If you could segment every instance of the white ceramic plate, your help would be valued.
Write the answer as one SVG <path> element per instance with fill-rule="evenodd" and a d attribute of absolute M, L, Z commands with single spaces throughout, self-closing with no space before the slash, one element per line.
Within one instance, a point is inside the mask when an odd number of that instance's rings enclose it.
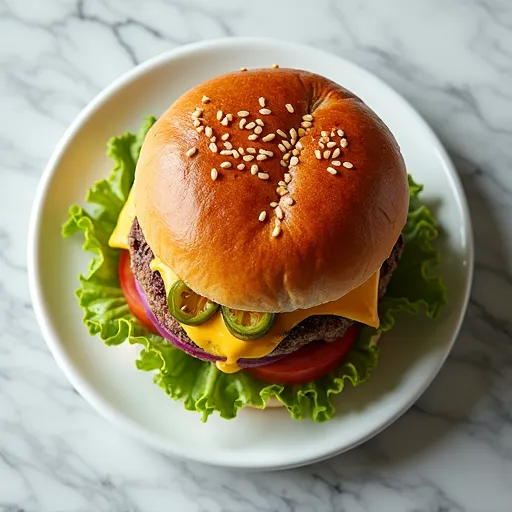
<path fill-rule="evenodd" d="M 473 250 L 469 213 L 463 191 L 453 166 L 441 144 L 421 117 L 396 93 L 373 75 L 340 58 L 311 48 L 278 41 L 255 39 L 223 39 L 183 47 L 157 57 L 124 75 L 92 101 L 69 128 L 56 149 L 44 173 L 34 207 L 29 238 L 29 274 L 34 307 L 49 348 L 74 387 L 103 416 L 154 447 L 180 457 L 222 466 L 259 469 L 275 469 L 307 464 L 345 451 L 370 438 L 395 420 L 412 405 L 436 375 L 448 354 L 456 337 L 465 311 L 472 276 Z M 70 204 L 83 202 L 85 191 L 95 180 L 105 177 L 113 165 L 105 153 L 105 142 L 113 135 L 136 129 L 147 114 L 160 115 L 175 99 L 192 86 L 206 79 L 240 67 L 268 67 L 275 61 L 282 66 L 307 69 L 331 78 L 355 92 L 381 116 L 395 135 L 402 149 L 408 169 L 425 188 L 424 198 L 434 209 L 444 231 L 439 244 L 442 255 L 442 271 L 449 289 L 449 305 L 437 321 L 403 318 L 392 332 L 383 337 L 380 364 L 368 383 L 340 394 L 336 418 L 324 424 L 291 420 L 285 410 L 244 410 L 235 421 L 225 421 L 215 416 L 203 425 L 198 414 L 185 411 L 181 403 L 172 401 L 152 381 L 151 375 L 135 369 L 137 349 L 126 344 L 113 348 L 105 347 L 100 339 L 89 336 L 82 322 L 82 313 L 74 296 L 78 273 L 86 271 L 91 255 L 81 251 L 81 238 L 63 241 L 60 230 Z"/>

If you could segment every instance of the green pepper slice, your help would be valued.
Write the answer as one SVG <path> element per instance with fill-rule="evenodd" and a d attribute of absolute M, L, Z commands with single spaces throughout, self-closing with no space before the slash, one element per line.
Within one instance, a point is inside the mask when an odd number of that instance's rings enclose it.
<path fill-rule="evenodd" d="M 274 322 L 275 317 L 275 313 L 263 313 L 238 310 L 222 306 L 220 307 L 225 324 L 230 332 L 236 337 L 243 340 L 252 340 L 263 336 L 270 330 Z"/>
<path fill-rule="evenodd" d="M 219 305 L 208 299 L 197 294 L 188 287 L 184 282 L 180 280 L 174 283 L 169 291 L 167 299 L 169 312 L 181 323 L 194 326 L 201 324 L 210 318 L 217 312 Z"/>

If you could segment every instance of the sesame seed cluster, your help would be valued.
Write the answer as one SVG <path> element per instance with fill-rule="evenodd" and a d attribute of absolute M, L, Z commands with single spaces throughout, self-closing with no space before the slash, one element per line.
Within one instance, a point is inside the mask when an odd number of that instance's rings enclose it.
<path fill-rule="evenodd" d="M 218 110 L 215 117 L 220 126 L 216 127 L 205 125 L 203 115 L 212 100 L 204 94 L 200 103 L 191 114 L 192 123 L 196 131 L 208 138 L 208 147 L 211 152 L 227 157 L 219 166 L 225 172 L 235 167 L 240 171 L 248 169 L 253 176 L 265 181 L 270 180 L 270 175 L 265 171 L 263 162 L 281 154 L 280 161 L 281 166 L 286 169 L 282 180 L 278 182 L 275 191 L 278 197 L 270 205 L 274 215 L 274 226 L 271 236 L 277 238 L 282 231 L 282 225 L 285 215 L 282 206 L 292 207 L 295 203 L 288 187 L 292 180 L 292 175 L 288 172 L 290 168 L 300 168 L 301 156 L 304 150 L 301 140 L 314 127 L 314 116 L 309 113 L 302 116 L 300 127 L 292 128 L 287 132 L 281 129 L 265 134 L 265 117 L 273 115 L 265 97 L 259 97 L 257 113 L 252 113 L 248 110 L 241 110 L 233 114 Z M 347 137 L 341 128 L 333 128 L 329 131 L 322 130 L 314 152 L 316 159 L 326 161 L 326 171 L 335 177 L 340 167 L 352 170 L 355 166 L 350 162 L 342 159 L 343 151 L 348 145 Z M 237 122 L 239 130 L 247 133 L 247 147 L 234 147 L 230 140 L 230 133 L 220 134 L 224 128 L 230 127 Z M 262 148 L 257 149 L 249 144 L 255 141 L 268 143 L 269 149 Z M 194 146 L 185 151 L 186 156 L 192 158 L 198 154 L 198 148 Z M 210 177 L 215 182 L 220 176 L 218 168 L 211 168 Z M 292 103 L 287 103 L 284 108 L 291 116 L 296 111 Z M 268 219 L 267 211 L 262 210 L 257 219 L 263 223 Z M 273 64 L 274 69 L 280 66 Z M 240 71 L 248 71 L 245 67 Z"/>

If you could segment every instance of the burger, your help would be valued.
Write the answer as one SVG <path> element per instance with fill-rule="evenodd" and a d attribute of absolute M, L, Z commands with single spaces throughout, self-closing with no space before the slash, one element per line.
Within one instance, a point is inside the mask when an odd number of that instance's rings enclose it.
<path fill-rule="evenodd" d="M 366 380 L 377 361 L 379 335 L 392 326 L 396 311 L 423 312 L 434 317 L 446 300 L 442 281 L 428 272 L 438 258 L 432 242 L 437 233 L 432 215 L 417 197 L 421 188 L 410 179 L 396 139 L 385 124 L 358 96 L 323 76 L 300 70 L 275 67 L 268 69 L 241 70 L 210 79 L 185 92 L 157 119 L 149 118 L 138 137 L 132 134 L 110 140 L 109 152 L 118 162 L 110 177 L 92 188 L 104 194 L 88 194 L 96 204 L 92 211 L 73 206 L 63 232 L 66 236 L 80 229 L 96 251 L 96 260 L 78 292 L 88 329 L 112 345 L 127 340 L 144 345 L 138 364 L 140 369 L 156 371 L 155 380 L 171 397 L 185 402 L 185 408 L 202 412 L 204 420 L 214 411 L 229 419 L 245 406 L 285 405 L 294 418 L 330 419 L 334 413 L 333 399 L 347 381 L 356 385 Z"/>

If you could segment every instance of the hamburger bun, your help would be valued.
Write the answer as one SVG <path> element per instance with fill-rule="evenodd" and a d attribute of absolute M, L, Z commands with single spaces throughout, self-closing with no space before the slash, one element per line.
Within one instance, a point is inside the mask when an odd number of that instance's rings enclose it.
<path fill-rule="evenodd" d="M 207 81 L 186 92 L 160 117 L 145 139 L 136 170 L 134 197 L 138 221 L 151 250 L 197 293 L 232 308 L 265 312 L 284 312 L 308 308 L 337 299 L 361 284 L 377 271 L 389 255 L 405 224 L 409 198 L 407 174 L 399 148 L 389 129 L 363 101 L 347 90 L 322 76 L 299 70 L 281 68 L 234 72 Z M 299 156 L 289 153 L 298 139 Z M 268 151 L 266 159 L 255 159 L 260 150 Z M 255 164 L 264 175 L 252 174 L 251 169 Z M 286 177 L 289 181 L 285 189 L 278 184 Z M 220 154 L 233 149 L 237 152 L 231 155 Z M 306 132 L 296 136 L 300 127 Z"/>

